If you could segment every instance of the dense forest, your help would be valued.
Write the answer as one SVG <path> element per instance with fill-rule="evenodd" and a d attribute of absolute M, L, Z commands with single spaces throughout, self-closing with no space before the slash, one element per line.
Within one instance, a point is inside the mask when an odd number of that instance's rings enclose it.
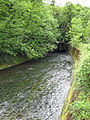
<path fill-rule="evenodd" d="M 89 114 L 89 104 L 86 99 L 87 98 L 89 89 L 90 71 L 89 67 L 90 63 L 90 52 L 89 54 L 90 46 L 90 8 L 86 7 L 83 7 L 79 4 L 73 5 L 72 3 L 68 2 L 67 2 L 65 6 L 62 7 L 58 6 L 54 6 L 54 4 L 49 5 L 45 3 L 40 0 L 0 0 L 0 64 L 4 63 L 5 61 L 4 57 L 7 56 L 26 56 L 30 59 L 41 57 L 42 57 L 47 53 L 56 49 L 59 42 L 61 41 L 73 46 L 73 47 L 80 48 L 83 53 L 80 63 L 80 65 L 76 73 L 76 79 L 80 78 L 79 79 L 77 85 L 75 85 L 79 87 L 75 87 L 80 90 L 84 89 L 83 93 L 81 92 L 79 97 L 77 101 L 74 102 L 72 107 L 71 108 L 71 112 L 75 120 L 83 120 L 88 118 Z M 86 52 L 88 54 L 85 56 Z"/>

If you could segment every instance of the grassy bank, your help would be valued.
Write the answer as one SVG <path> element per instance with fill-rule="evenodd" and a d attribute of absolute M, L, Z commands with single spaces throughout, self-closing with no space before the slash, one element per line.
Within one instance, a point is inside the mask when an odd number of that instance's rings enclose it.
<path fill-rule="evenodd" d="M 70 52 L 74 60 L 74 71 L 73 80 L 68 96 L 66 101 L 61 115 L 60 120 L 89 120 L 90 114 L 90 103 L 89 105 L 90 97 L 90 84 L 89 86 L 90 78 L 90 44 L 86 45 L 88 44 L 82 44 L 76 49 L 71 47 L 70 50 Z"/>

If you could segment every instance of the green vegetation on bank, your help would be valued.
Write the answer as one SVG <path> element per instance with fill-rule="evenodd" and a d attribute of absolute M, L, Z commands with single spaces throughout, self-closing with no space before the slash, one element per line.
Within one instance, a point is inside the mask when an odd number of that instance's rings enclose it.
<path fill-rule="evenodd" d="M 86 8 L 82 8 L 84 9 L 80 11 L 77 16 L 74 16 L 71 21 L 71 26 L 67 34 L 66 33 L 66 37 L 70 39 L 69 42 L 73 48 L 74 52 L 73 50 L 72 56 L 76 59 L 73 59 L 77 61 L 75 61 L 74 78 L 73 76 L 74 81 L 71 88 L 69 95 L 65 104 L 65 107 L 62 114 L 61 119 L 62 120 L 68 120 L 66 119 L 75 120 L 89 120 L 90 116 L 90 9 Z M 78 59 L 77 57 L 78 55 Z M 67 104 L 68 102 L 68 106 Z M 72 49 L 71 50 L 72 52 Z"/>
<path fill-rule="evenodd" d="M 75 71 L 75 83 L 74 81 L 75 86 L 74 90 L 79 92 L 76 98 L 71 104 L 69 108 L 70 108 L 70 113 L 72 116 L 74 120 L 78 120 L 89 119 L 90 112 L 89 108 L 89 104 L 90 96 L 89 98 L 90 84 L 89 86 L 90 78 L 90 8 L 86 7 L 82 7 L 80 4 L 74 5 L 73 4 L 69 2 L 63 7 L 49 5 L 42 2 L 42 0 L 0 0 L 0 65 L 4 64 L 10 60 L 9 58 L 11 58 L 21 56 L 26 56 L 27 59 L 31 59 L 35 58 L 42 57 L 47 53 L 56 49 L 57 45 L 60 41 L 65 42 L 76 48 L 80 51 L 80 59 L 78 63 L 77 69 Z"/>
<path fill-rule="evenodd" d="M 67 106 L 65 111 L 64 112 L 66 115 L 64 119 L 64 114 L 62 115 L 61 120 L 67 120 L 65 119 L 76 120 L 89 120 L 90 116 L 90 9 L 83 7 L 81 11 L 81 9 L 78 10 L 80 10 L 77 15 L 78 16 L 74 16 L 71 21 L 71 27 L 70 25 L 69 30 L 66 35 L 67 40 L 69 37 L 69 43 L 70 43 L 72 47 L 77 49 L 75 55 L 79 57 L 77 58 L 76 58 L 74 74 L 74 81 L 66 103 L 70 104 L 65 106 Z"/>
<path fill-rule="evenodd" d="M 77 93 L 76 97 L 74 96 L 75 97 L 73 101 L 71 103 L 70 108 L 70 112 L 72 116 L 73 120 L 89 120 L 90 114 L 90 9 L 88 10 L 87 8 L 83 10 L 76 16 L 71 20 L 71 27 L 67 35 L 68 36 L 70 37 L 70 43 L 71 45 L 79 50 L 79 56 L 78 59 L 80 60 L 76 62 L 78 62 L 76 70 L 73 72 L 75 72 L 74 79 L 73 88 L 75 92 L 76 93 Z"/>
<path fill-rule="evenodd" d="M 79 44 L 79 47 L 75 48 L 77 47 L 70 47 L 70 53 L 72 56 L 74 60 L 74 71 L 72 84 L 67 98 L 63 108 L 62 113 L 60 117 L 60 120 L 89 120 L 90 116 L 90 43 L 86 44 L 81 44 L 83 43 Z"/>
<path fill-rule="evenodd" d="M 81 44 L 81 47 L 78 48 L 80 52 L 80 54 L 78 64 L 76 70 L 74 71 L 75 73 L 74 77 L 73 90 L 76 92 L 74 93 L 78 93 L 74 99 L 72 103 L 71 101 L 70 108 L 70 113 L 71 113 L 74 120 L 89 120 L 90 114 L 90 44 Z"/>

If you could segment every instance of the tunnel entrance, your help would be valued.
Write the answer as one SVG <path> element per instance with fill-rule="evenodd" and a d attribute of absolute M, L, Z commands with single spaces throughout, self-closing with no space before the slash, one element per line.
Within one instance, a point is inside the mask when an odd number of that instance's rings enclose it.
<path fill-rule="evenodd" d="M 64 52 L 68 51 L 68 47 L 69 45 L 65 42 L 60 41 L 57 46 L 57 50 L 55 51 L 60 52 Z"/>

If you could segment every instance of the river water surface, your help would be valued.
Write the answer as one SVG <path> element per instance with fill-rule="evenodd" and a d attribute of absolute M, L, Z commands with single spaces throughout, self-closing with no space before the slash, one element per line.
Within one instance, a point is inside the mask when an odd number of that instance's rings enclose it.
<path fill-rule="evenodd" d="M 71 56 L 67 53 L 50 53 L 47 57 L 29 62 L 0 72 L 0 120 L 59 120 L 60 115 L 66 98 L 69 90 L 72 78 L 72 74 L 73 62 Z"/>

